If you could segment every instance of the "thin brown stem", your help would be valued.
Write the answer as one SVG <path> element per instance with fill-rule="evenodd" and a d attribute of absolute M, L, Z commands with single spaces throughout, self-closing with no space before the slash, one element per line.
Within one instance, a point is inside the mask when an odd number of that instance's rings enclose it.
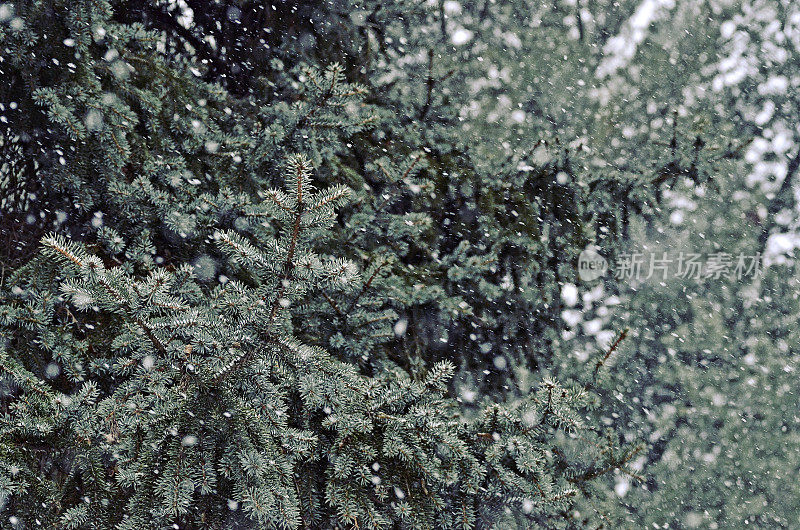
<path fill-rule="evenodd" d="M 365 294 L 380 271 L 381 269 L 389 263 L 389 260 L 384 260 L 373 272 L 358 294 L 347 308 L 346 313 L 350 313 L 354 308 L 363 295 Z"/>

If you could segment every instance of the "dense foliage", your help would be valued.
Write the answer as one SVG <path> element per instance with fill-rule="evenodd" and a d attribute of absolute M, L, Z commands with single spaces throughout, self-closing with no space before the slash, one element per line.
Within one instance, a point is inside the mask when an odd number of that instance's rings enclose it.
<path fill-rule="evenodd" d="M 323 45 L 300 54 L 291 41 L 268 56 L 269 66 L 231 77 L 217 63 L 236 66 L 230 57 L 209 58 L 183 23 L 168 30 L 161 26 L 168 10 L 91 2 L 4 4 L 3 55 L 4 147 L 7 152 L 3 226 L 14 244 L 6 248 L 2 313 L 3 353 L 2 506 L 13 525 L 43 524 L 71 528 L 367 527 L 466 528 L 536 523 L 559 526 L 576 523 L 568 507 L 596 478 L 624 465 L 638 450 L 595 422 L 594 370 L 562 384 L 546 376 L 561 282 L 582 245 L 616 222 L 619 208 L 603 209 L 602 194 L 616 183 L 612 177 L 578 173 L 568 150 L 557 145 L 541 160 L 477 159 L 465 141 L 459 140 L 453 103 L 435 97 L 431 79 L 421 106 L 405 88 L 374 90 L 347 80 L 355 64 L 308 66 L 307 61 L 331 58 Z M 376 70 L 397 70 L 400 57 L 386 49 Z M 246 31 L 241 9 L 229 6 L 226 18 Z M 389 44 L 394 27 L 380 19 L 374 29 Z M 438 11 L 421 9 L 410 14 L 435 24 Z"/>
<path fill-rule="evenodd" d="M 0 7 L 0 526 L 69 528 L 341 528 L 716 527 L 796 525 L 796 395 L 793 384 L 797 298 L 792 263 L 797 154 L 798 10 L 789 0 L 429 2 L 186 1 L 20 0 Z M 634 248 L 770 255 L 764 275 L 735 280 L 627 283 L 612 275 L 581 282 L 576 269 L 579 253 L 592 245 L 611 263 Z"/>

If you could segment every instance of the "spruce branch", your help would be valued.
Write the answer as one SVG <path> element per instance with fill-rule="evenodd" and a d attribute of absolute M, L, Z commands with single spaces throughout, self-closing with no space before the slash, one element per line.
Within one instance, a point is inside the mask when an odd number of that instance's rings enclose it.
<path fill-rule="evenodd" d="M 789 205 L 794 204 L 794 196 L 791 192 L 796 174 L 800 168 L 800 149 L 797 153 L 791 160 L 788 165 L 786 174 L 778 190 L 771 201 L 767 204 L 767 216 L 764 222 L 757 242 L 758 248 L 762 254 L 765 252 L 767 242 L 771 232 L 777 224 L 775 220 L 776 216 L 783 209 L 787 207 L 787 197 Z"/>
<path fill-rule="evenodd" d="M 620 333 L 614 342 L 610 346 L 603 356 L 603 357 L 598 360 L 593 371 L 591 383 L 585 387 L 588 390 L 591 386 L 595 384 L 600 370 L 605 364 L 610 357 L 617 349 L 620 344 L 627 336 L 629 329 L 625 328 Z"/>
<path fill-rule="evenodd" d="M 291 280 L 291 274 L 294 267 L 294 256 L 297 246 L 298 239 L 300 234 L 301 223 L 300 223 L 305 206 L 301 199 L 302 195 L 302 191 L 298 186 L 298 198 L 295 217 L 292 228 L 291 238 L 290 240 L 286 259 L 283 266 L 283 276 L 280 282 L 280 287 L 277 295 L 273 300 L 267 325 L 267 330 L 271 327 L 273 323 L 289 285 Z"/>
<path fill-rule="evenodd" d="M 157 338 L 153 331 L 145 322 L 138 318 L 134 320 L 137 324 L 144 332 L 147 337 L 151 342 L 158 352 L 166 356 L 168 353 L 166 348 L 162 342 Z"/>
<path fill-rule="evenodd" d="M 391 260 L 385 259 L 375 268 L 370 276 L 364 284 L 359 292 L 349 305 L 346 311 L 349 314 L 354 309 L 358 302 L 361 298 L 369 289 L 371 285 L 383 267 L 389 264 Z"/>

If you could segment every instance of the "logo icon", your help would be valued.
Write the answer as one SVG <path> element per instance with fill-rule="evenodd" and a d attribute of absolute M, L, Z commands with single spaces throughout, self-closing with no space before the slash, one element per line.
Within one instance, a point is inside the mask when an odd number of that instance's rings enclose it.
<path fill-rule="evenodd" d="M 589 246 L 581 252 L 578 259 L 578 275 L 581 280 L 585 282 L 589 282 L 597 279 L 604 275 L 608 268 L 608 264 L 605 258 L 597 252 L 596 247 Z"/>

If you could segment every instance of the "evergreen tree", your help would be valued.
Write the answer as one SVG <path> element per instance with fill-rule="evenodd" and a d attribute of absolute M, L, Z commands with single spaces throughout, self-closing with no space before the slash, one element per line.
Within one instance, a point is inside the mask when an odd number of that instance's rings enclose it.
<path fill-rule="evenodd" d="M 528 150 L 491 156 L 491 144 L 471 146 L 481 134 L 458 125 L 464 94 L 455 87 L 482 74 L 481 46 L 452 57 L 444 8 L 412 4 L 283 8 L 275 15 L 226 4 L 224 31 L 199 3 L 189 10 L 151 4 L 74 1 L 16 3 L 0 5 L 3 135 L 4 234 L 12 244 L 5 250 L 0 313 L 3 389 L 0 429 L 0 491 L 3 514 L 12 525 L 94 528 L 348 527 L 457 528 L 576 526 L 583 521 L 570 509 L 592 482 L 629 462 L 638 452 L 597 419 L 596 379 L 604 362 L 561 384 L 549 375 L 558 349 L 559 294 L 583 246 L 603 235 L 616 244 L 628 217 L 646 201 L 623 176 L 587 172 L 570 148 L 548 139 L 545 156 L 531 157 Z M 286 20 L 297 21 L 287 35 L 273 35 Z"/>

